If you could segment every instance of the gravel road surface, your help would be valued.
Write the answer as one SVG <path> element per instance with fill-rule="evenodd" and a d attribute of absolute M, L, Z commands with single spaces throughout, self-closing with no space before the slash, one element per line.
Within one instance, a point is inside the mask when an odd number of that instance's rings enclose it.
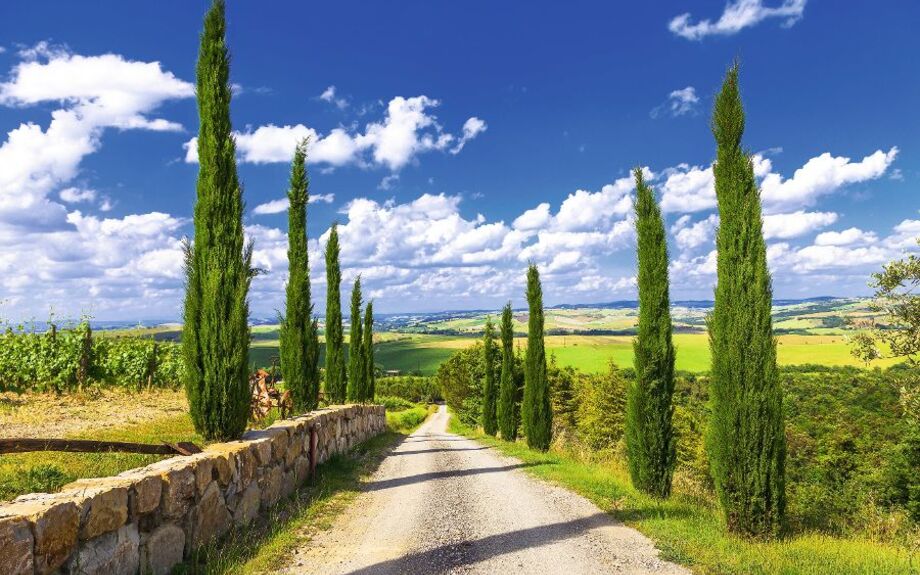
<path fill-rule="evenodd" d="M 612 573 L 649 574 L 684 574 L 690 571 L 658 558 L 657 550 L 645 536 L 621 524 L 581 496 L 533 478 L 519 468 L 523 465 L 473 441 L 445 432 L 449 415 L 444 407 L 386 457 L 375 474 L 367 480 L 364 491 L 330 529 L 322 531 L 296 552 L 284 573 L 345 574 L 349 575 L 455 573 L 508 574 L 513 573 L 566 575 Z"/>

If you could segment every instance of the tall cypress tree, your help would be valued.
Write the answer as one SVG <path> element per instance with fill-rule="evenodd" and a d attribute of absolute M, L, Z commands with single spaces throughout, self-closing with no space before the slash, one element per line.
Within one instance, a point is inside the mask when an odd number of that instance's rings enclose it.
<path fill-rule="evenodd" d="M 252 244 L 245 243 L 242 222 L 244 206 L 235 160 L 235 145 L 230 118 L 230 59 L 225 39 L 225 6 L 223 0 L 215 0 L 205 17 L 196 72 L 197 82 L 196 92 L 200 123 L 197 143 L 199 164 L 194 213 L 194 243 L 187 243 L 185 256 L 186 288 L 182 344 L 185 367 L 184 381 L 194 427 L 207 439 L 224 440 L 237 438 L 245 431 L 249 409 L 248 354 L 250 335 L 248 324 L 248 292 L 253 272 L 251 266 Z"/>
<path fill-rule="evenodd" d="M 749 535 L 775 534 L 781 529 L 785 508 L 785 441 L 782 408 L 782 394 L 776 362 L 776 348 L 771 319 L 772 291 L 762 227 L 760 196 L 750 157 L 741 144 L 745 121 L 738 83 L 738 67 L 736 63 L 729 70 L 714 106 L 712 129 L 717 145 L 717 159 L 714 167 L 715 185 L 720 218 L 717 240 L 717 280 L 714 309 L 708 323 L 712 356 L 710 393 L 712 413 L 707 439 L 712 474 L 728 527 L 731 531 Z"/>
<path fill-rule="evenodd" d="M 373 339 L 373 304 L 369 301 L 366 307 L 364 317 L 363 340 L 362 352 L 364 357 L 363 366 L 365 371 L 362 401 L 367 402 L 373 402 L 375 398 L 375 369 Z"/>
<path fill-rule="evenodd" d="M 502 310 L 500 333 L 502 349 L 502 366 L 500 378 L 497 412 L 498 425 L 502 438 L 509 441 L 514 441 L 517 437 L 517 412 L 516 401 L 517 393 L 514 375 L 514 363 L 512 309 L 510 301 Z"/>
<path fill-rule="evenodd" d="M 326 332 L 325 381 L 327 398 L 330 403 L 344 403 L 346 396 L 347 379 L 343 342 L 343 334 L 340 293 L 341 275 L 339 261 L 340 248 L 338 239 L 337 224 L 333 224 L 331 230 L 325 253 L 327 282 Z"/>
<path fill-rule="evenodd" d="M 482 425 L 486 434 L 494 436 L 497 432 L 497 408 L 496 404 L 497 394 L 494 369 L 495 346 L 494 342 L 495 336 L 494 325 L 491 318 L 487 318 L 483 339 L 483 356 L 485 371 L 483 386 Z"/>
<path fill-rule="evenodd" d="M 286 388 L 290 390 L 295 410 L 302 411 L 315 409 L 318 402 L 318 390 L 317 353 L 313 347 L 314 343 L 311 294 L 307 240 L 307 227 L 308 181 L 305 164 L 307 143 L 305 139 L 296 148 L 292 164 L 288 195 L 289 201 L 288 218 L 289 222 L 288 245 L 289 276 L 286 291 L 285 314 L 280 321 L 280 352 L 281 368 Z"/>
<path fill-rule="evenodd" d="M 359 402 L 364 400 L 364 380 L 366 373 L 363 365 L 364 361 L 364 355 L 362 351 L 363 340 L 362 335 L 362 323 L 361 314 L 362 298 L 360 276 L 355 279 L 352 291 L 351 299 L 350 322 L 349 361 L 347 394 L 348 402 Z"/>
<path fill-rule="evenodd" d="M 626 440 L 629 469 L 633 483 L 637 488 L 659 497 L 666 497 L 670 494 L 673 471 L 676 460 L 676 443 L 672 426 L 675 352 L 672 342 L 672 328 L 669 304 L 668 253 L 664 224 L 652 190 L 644 181 L 641 169 L 637 168 L 634 172 L 637 190 L 635 208 L 636 216 L 639 307 L 638 335 L 634 343 L 634 363 L 636 375 L 627 391 Z"/>
<path fill-rule="evenodd" d="M 542 298 L 542 290 L 536 265 L 532 264 L 528 267 L 527 282 L 527 297 L 529 309 L 528 332 L 528 342 L 525 359 L 525 382 L 522 409 L 524 428 L 528 446 L 544 451 L 548 450 L 552 439 L 552 414 L 548 381 L 544 337 L 544 314 Z"/>

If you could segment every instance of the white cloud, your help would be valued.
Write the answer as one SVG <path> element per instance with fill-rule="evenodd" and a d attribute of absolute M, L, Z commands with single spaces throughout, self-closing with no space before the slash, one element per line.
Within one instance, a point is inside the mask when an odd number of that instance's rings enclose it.
<path fill-rule="evenodd" d="M 763 233 L 765 239 L 787 239 L 801 236 L 837 222 L 838 215 L 833 212 L 807 212 L 800 210 L 795 212 L 767 215 L 763 217 Z"/>
<path fill-rule="evenodd" d="M 816 236 L 814 243 L 819 246 L 845 246 L 857 244 L 872 244 L 877 242 L 878 238 L 875 232 L 867 232 L 855 227 L 852 227 L 842 231 L 830 231 L 821 233 Z"/>
<path fill-rule="evenodd" d="M 74 187 L 69 187 L 59 191 L 59 196 L 62 201 L 69 203 L 73 203 L 90 202 L 96 200 L 96 191 L 91 189 L 86 189 Z"/>
<path fill-rule="evenodd" d="M 383 177 L 377 187 L 378 189 L 385 190 L 389 190 L 393 188 L 399 180 L 399 173 L 394 173 Z"/>
<path fill-rule="evenodd" d="M 677 117 L 695 112 L 700 101 L 693 86 L 688 86 L 682 89 L 672 91 L 665 102 L 651 110 L 650 115 L 653 118 L 657 118 L 662 115 L 667 114 L 673 117 Z"/>
<path fill-rule="evenodd" d="M 540 204 L 535 208 L 526 211 L 519 216 L 513 221 L 512 226 L 514 229 L 524 231 L 536 230 L 545 227 L 551 221 L 552 217 L 550 213 L 550 204 L 546 202 Z"/>
<path fill-rule="evenodd" d="M 333 104 L 341 110 L 343 110 L 348 107 L 348 102 L 346 98 L 336 96 L 336 87 L 333 85 L 329 85 L 322 93 L 319 97 L 320 100 Z"/>
<path fill-rule="evenodd" d="M 632 176 L 626 176 L 606 185 L 598 192 L 591 192 L 579 189 L 572 193 L 563 201 L 557 214 L 553 220 L 553 228 L 563 231 L 581 231 L 594 229 L 609 222 L 612 218 L 625 215 L 632 210 L 632 198 L 631 193 L 634 188 L 634 181 Z M 647 174 L 652 174 L 645 169 Z"/>
<path fill-rule="evenodd" d="M 671 229 L 678 247 L 681 251 L 691 250 L 708 243 L 712 243 L 719 219 L 715 213 L 706 218 L 690 225 L 690 215 L 683 216 L 677 220 Z"/>
<path fill-rule="evenodd" d="M 289 206 L 289 199 L 285 197 L 257 205 L 251 212 L 256 215 L 268 215 L 280 213 L 286 211 Z M 311 194 L 308 198 L 308 203 L 311 204 L 319 202 L 326 203 L 332 203 L 335 197 L 333 193 L 327 194 Z"/>
<path fill-rule="evenodd" d="M 670 31 L 677 35 L 690 40 L 700 40 L 711 35 L 733 35 L 745 28 L 753 26 L 765 20 L 774 18 L 781 19 L 784 27 L 792 26 L 802 17 L 807 0 L 784 0 L 777 6 L 765 6 L 763 0 L 735 0 L 729 2 L 720 18 L 714 22 L 706 18 L 696 23 L 692 23 L 690 13 L 681 14 L 670 21 L 668 27 Z"/>
<path fill-rule="evenodd" d="M 66 209 L 48 198 L 52 194 L 77 176 L 82 159 L 99 148 L 102 134 L 106 128 L 170 131 L 182 130 L 179 124 L 160 118 L 150 118 L 149 114 L 166 101 L 194 96 L 193 86 L 161 68 L 158 62 L 147 63 L 127 60 L 118 55 L 82 56 L 43 43 L 23 51 L 27 59 L 14 66 L 7 81 L 0 85 L 0 105 L 23 107 L 50 102 L 59 103 L 62 107 L 53 111 L 47 129 L 33 123 L 25 123 L 9 132 L 7 139 L 0 147 L 0 220 L 23 226 L 65 227 Z"/>
<path fill-rule="evenodd" d="M 801 206 L 813 205 L 819 196 L 832 193 L 844 186 L 876 179 L 882 176 L 895 160 L 899 151 L 897 147 L 893 147 L 887 152 L 878 150 L 858 162 L 853 162 L 847 157 L 839 156 L 835 157 L 826 152 L 809 160 L 788 179 L 784 181 L 780 174 L 770 172 L 761 181 L 761 196 L 766 208 L 773 211 Z"/>
<path fill-rule="evenodd" d="M 664 180 L 660 187 L 662 192 L 661 205 L 662 210 L 666 212 L 695 212 L 715 208 L 717 204 L 716 199 L 712 167 L 689 166 L 688 164 L 681 164 L 675 167 L 663 171 L 662 176 Z"/>
<path fill-rule="evenodd" d="M 440 102 L 422 95 L 413 98 L 395 97 L 389 102 L 385 116 L 381 122 L 373 122 L 366 125 L 363 133 L 340 127 L 332 129 L 325 137 L 315 130 L 302 124 L 279 126 L 268 124 L 249 131 L 234 133 L 241 162 L 254 163 L 290 162 L 297 143 L 309 137 L 308 162 L 338 167 L 350 164 L 384 166 L 395 172 L 412 162 L 421 154 L 433 151 L 458 151 L 471 139 L 486 129 L 485 122 L 474 117 L 467 120 L 460 138 L 444 131 L 434 115 L 428 111 L 438 106 Z M 191 163 L 198 162 L 196 137 L 182 145 L 186 151 L 185 161 Z"/>
<path fill-rule="evenodd" d="M 477 117 L 469 117 L 463 125 L 462 135 L 454 148 L 450 150 L 451 154 L 457 155 L 462 150 L 466 143 L 476 137 L 487 129 L 487 125 L 484 121 Z"/>

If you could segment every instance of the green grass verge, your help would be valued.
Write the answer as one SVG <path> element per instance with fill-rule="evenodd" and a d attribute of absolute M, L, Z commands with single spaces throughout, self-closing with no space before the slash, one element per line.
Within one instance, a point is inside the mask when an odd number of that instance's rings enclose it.
<path fill-rule="evenodd" d="M 35 492 L 54 492 L 64 485 L 79 478 L 112 476 L 126 470 L 147 465 L 166 457 L 162 456 L 125 453 L 88 453 L 32 452 L 20 454 L 11 454 L 0 457 L 0 501 L 11 499 L 23 494 Z M 75 434 L 67 438 L 152 443 L 190 441 L 202 446 L 203 439 L 195 433 L 190 417 L 185 414 L 158 419 L 140 424 L 119 428 Z"/>
<path fill-rule="evenodd" d="M 573 456 L 553 452 L 543 453 L 531 450 L 522 443 L 509 443 L 487 436 L 462 424 L 455 418 L 450 418 L 449 431 L 472 438 L 524 462 L 526 472 L 572 490 L 588 498 L 604 510 L 653 539 L 663 558 L 688 566 L 695 572 L 707 574 L 820 575 L 870 574 L 915 575 L 920 573 L 920 554 L 901 547 L 866 540 L 837 538 L 818 534 L 803 534 L 775 541 L 750 541 L 726 534 L 719 512 L 707 501 L 679 494 L 663 501 L 652 498 L 633 489 L 625 470 L 615 462 L 595 463 L 581 461 Z"/>
<path fill-rule="evenodd" d="M 361 490 L 361 478 L 373 473 L 392 448 L 408 434 L 421 424 L 433 408 L 419 406 L 405 411 L 387 413 L 388 431 L 357 446 L 345 454 L 333 457 L 318 467 L 316 475 L 302 488 L 289 499 L 281 502 L 272 509 L 269 514 L 243 529 L 233 529 L 221 542 L 201 549 L 193 560 L 176 568 L 175 572 L 181 575 L 249 575 L 273 572 L 283 566 L 293 550 L 310 540 L 315 532 L 330 528 L 335 518 L 347 508 Z"/>

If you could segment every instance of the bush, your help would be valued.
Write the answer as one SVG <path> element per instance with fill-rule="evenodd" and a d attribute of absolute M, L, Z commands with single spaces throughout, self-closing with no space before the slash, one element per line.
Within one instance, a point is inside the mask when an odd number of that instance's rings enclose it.
<path fill-rule="evenodd" d="M 389 411 L 399 411 L 414 408 L 416 404 L 400 397 L 390 396 L 378 396 L 375 401 L 375 403 L 382 405 Z"/>
<path fill-rule="evenodd" d="M 377 396 L 389 396 L 398 397 L 414 403 L 433 403 L 443 399 L 437 383 L 433 377 L 421 376 L 393 376 L 376 379 L 375 391 Z"/>
<path fill-rule="evenodd" d="M 624 433 L 626 394 L 626 381 L 615 365 L 611 362 L 607 373 L 580 377 L 576 385 L 577 402 L 576 415 L 576 433 L 579 440 L 592 451 L 611 451 L 616 449 Z"/>

